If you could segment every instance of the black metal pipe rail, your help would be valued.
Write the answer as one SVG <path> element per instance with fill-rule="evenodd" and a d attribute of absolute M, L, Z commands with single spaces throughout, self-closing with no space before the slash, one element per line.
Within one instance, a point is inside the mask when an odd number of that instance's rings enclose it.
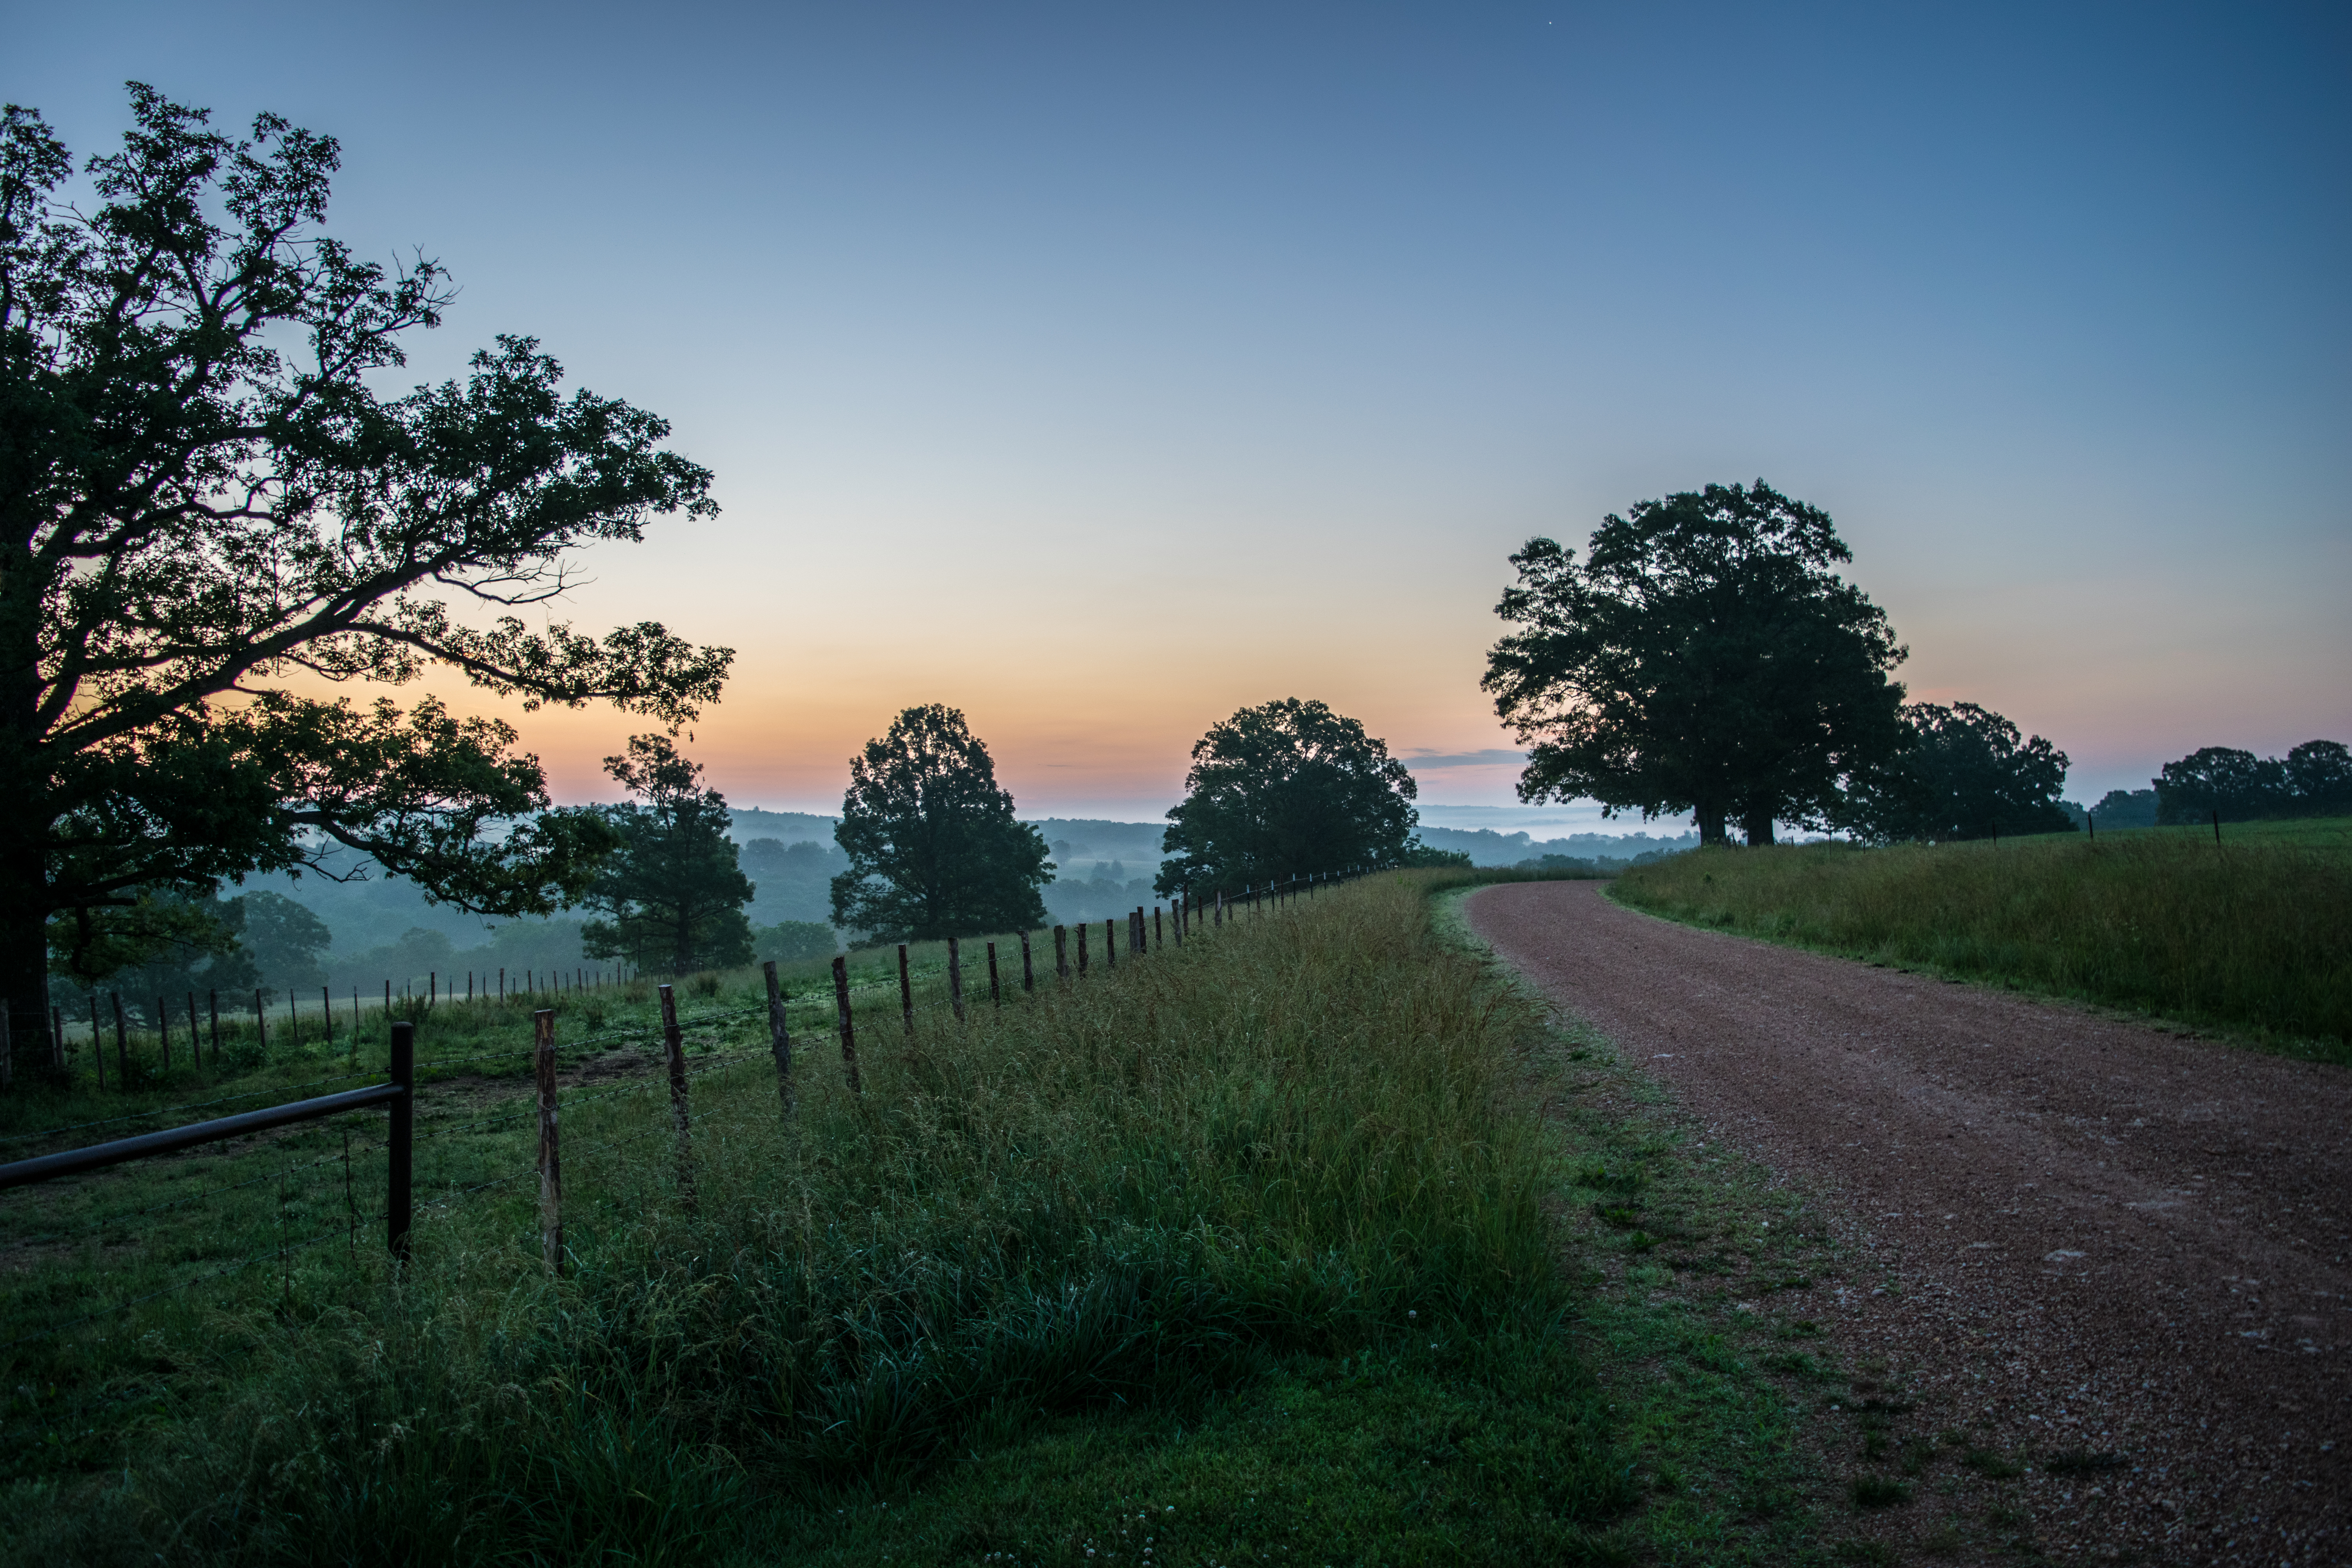
<path fill-rule="evenodd" d="M 24 1186 L 233 1138 L 381 1105 L 389 1105 L 387 1244 L 396 1258 L 406 1258 L 411 1220 L 415 1087 L 414 1024 L 401 1021 L 393 1025 L 387 1083 L 289 1102 L 257 1110 L 0 1164 L 0 1190 Z"/>

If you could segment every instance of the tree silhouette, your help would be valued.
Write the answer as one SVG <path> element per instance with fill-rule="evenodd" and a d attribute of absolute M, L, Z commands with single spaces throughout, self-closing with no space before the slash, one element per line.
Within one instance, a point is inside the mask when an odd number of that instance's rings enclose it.
<path fill-rule="evenodd" d="M 543 914 L 579 894 L 612 838 L 600 816 L 551 809 L 540 767 L 500 721 L 452 717 L 440 702 L 325 700 L 282 685 L 286 676 L 399 685 L 440 664 L 527 707 L 602 700 L 675 724 L 715 699 L 730 658 L 644 622 L 595 639 L 558 623 L 534 631 L 514 612 L 563 592 L 568 552 L 596 541 L 634 540 L 650 515 L 711 512 L 708 471 L 663 447 L 664 422 L 625 403 L 562 389 L 562 369 L 528 338 L 500 337 L 460 382 L 381 396 L 370 383 L 404 363 L 403 338 L 438 324 L 452 294 L 441 266 L 425 258 L 389 271 L 320 232 L 338 145 L 265 113 L 241 141 L 212 131 L 205 114 L 131 85 L 132 126 L 120 152 L 90 162 L 89 211 L 60 199 L 73 160 L 34 110 L 0 112 L 0 978 L 21 1060 L 43 1061 L 45 923 L 61 910 L 136 942 L 160 892 L 198 897 L 247 870 L 320 868 L 344 850 L 469 910 Z"/>
<path fill-rule="evenodd" d="M 1727 822 L 1740 823 L 1750 844 L 1770 843 L 1775 821 L 1822 822 L 1833 811 L 1846 783 L 1889 760 L 1902 745 L 1901 689 L 1887 675 L 1906 657 L 1882 611 L 1832 570 L 1852 558 L 1825 512 L 1780 494 L 1759 480 L 1752 488 L 1711 486 L 1609 515 L 1592 536 L 1584 563 L 1549 538 L 1535 538 L 1510 560 L 1520 574 L 1496 612 L 1519 628 L 1496 643 L 1482 684 L 1522 741 L 1534 742 L 1518 790 L 1523 800 L 1592 798 L 1613 813 L 1695 814 L 1703 843 L 1723 843 Z"/>
<path fill-rule="evenodd" d="M 1239 710 L 1207 731 L 1192 749 L 1184 801 L 1170 810 L 1164 859 L 1154 888 L 1164 895 L 1185 888 L 1236 889 L 1367 864 L 1398 861 L 1416 850 L 1415 783 L 1408 771 L 1359 721 L 1339 714 L 1320 701 L 1286 699 Z"/>
<path fill-rule="evenodd" d="M 1047 920 L 1039 888 L 1052 879 L 1046 843 L 1038 828 L 1014 821 L 1013 796 L 996 784 L 991 755 L 958 710 L 930 705 L 908 708 L 850 763 L 852 776 L 835 842 L 850 858 L 850 868 L 832 879 L 833 923 L 887 941 L 922 940 L 1037 928 Z"/>
<path fill-rule="evenodd" d="M 605 768 L 636 800 L 600 809 L 618 839 L 618 848 L 601 869 L 584 902 L 610 916 L 583 927 L 583 948 L 591 958 L 624 958 L 644 967 L 677 974 L 751 962 L 751 928 L 743 908 L 754 896 L 754 886 L 739 868 L 738 848 L 727 834 L 730 817 L 722 794 L 701 784 L 702 768 L 679 754 L 666 735 L 632 737 L 625 755 L 605 758 Z"/>

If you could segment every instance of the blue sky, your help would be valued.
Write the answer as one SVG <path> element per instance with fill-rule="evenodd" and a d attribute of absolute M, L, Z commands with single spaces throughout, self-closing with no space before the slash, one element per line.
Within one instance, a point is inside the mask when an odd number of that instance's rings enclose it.
<path fill-rule="evenodd" d="M 1538 531 L 1577 543 L 1603 513 L 1670 490 L 1760 477 L 1831 511 L 1907 644 L 1915 694 L 1988 702 L 2070 752 L 2077 797 L 2135 783 L 2193 746 L 2352 739 L 2352 507 L 2342 481 L 2352 427 L 2352 97 L 2345 12 L 2293 6 L 276 6 L 11 5 L 0 95 L 39 107 L 79 152 L 112 142 L 132 76 L 239 124 L 265 107 L 341 139 L 346 162 L 331 228 L 374 255 L 419 247 L 447 261 L 465 291 L 412 369 L 437 378 L 499 331 L 537 334 L 588 384 L 664 413 L 680 447 L 717 470 L 724 514 L 594 558 L 572 614 L 590 625 L 648 616 L 741 651 L 735 685 L 696 741 L 740 802 L 832 809 L 853 748 L 908 702 L 964 706 L 1027 809 L 1139 815 L 1174 799 L 1190 741 L 1241 703 L 1320 695 L 1427 764 L 1425 799 L 1506 802 L 1514 770 L 1478 756 L 1509 745 L 1475 689 L 1510 549 Z M 591 795 L 625 723 L 590 712 L 516 718 L 567 795 Z"/>

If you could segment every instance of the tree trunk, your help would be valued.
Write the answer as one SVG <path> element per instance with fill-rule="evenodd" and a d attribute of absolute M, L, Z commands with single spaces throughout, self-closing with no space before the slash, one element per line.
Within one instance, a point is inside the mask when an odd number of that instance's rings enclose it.
<path fill-rule="evenodd" d="M 1727 843 L 1724 810 L 1719 806 L 1706 803 L 1701 803 L 1694 808 L 1702 847 L 1715 846 L 1719 847 Z"/>
<path fill-rule="evenodd" d="M 10 814 L 0 814 L 0 996 L 7 1008 L 16 1081 L 45 1081 L 54 1077 L 58 1056 L 51 1038 L 46 928 L 47 901 L 42 851 L 47 827 Z"/>
<path fill-rule="evenodd" d="M 1770 805 L 1748 809 L 1744 816 L 1743 824 L 1747 844 L 1751 847 L 1770 846 L 1774 841 L 1774 811 Z"/>

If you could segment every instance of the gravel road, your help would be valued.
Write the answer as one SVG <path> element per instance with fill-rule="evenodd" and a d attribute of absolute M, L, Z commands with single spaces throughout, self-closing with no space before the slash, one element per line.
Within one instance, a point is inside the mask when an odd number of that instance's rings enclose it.
<path fill-rule="evenodd" d="M 2044 1551 L 2081 1558 L 2186 1563 L 2352 1563 L 2352 1071 L 2274 1058 L 2044 1002 L 1685 927 L 1614 905 L 1596 883 L 1500 884 L 1468 900 L 1472 927 L 1557 1002 L 1661 1079 L 1685 1111 L 1815 1196 L 1866 1272 L 1849 1275 L 1821 1321 L 1852 1363 L 1885 1362 L 1939 1424 L 1970 1426 L 2030 1457 L 2075 1453 L 2108 1468 L 2038 1466 L 2021 1489 Z"/>

